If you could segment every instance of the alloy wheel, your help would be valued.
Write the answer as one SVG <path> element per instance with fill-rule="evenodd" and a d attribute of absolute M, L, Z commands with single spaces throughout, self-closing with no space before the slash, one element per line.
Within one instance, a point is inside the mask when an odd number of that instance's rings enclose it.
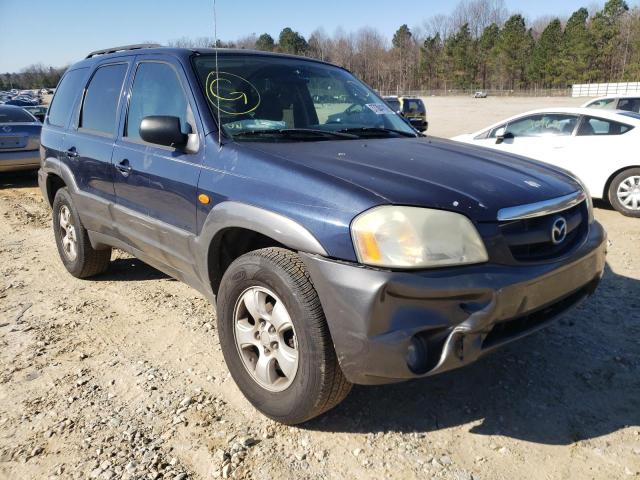
<path fill-rule="evenodd" d="M 76 229 L 74 223 L 73 217 L 69 208 L 67 205 L 62 205 L 59 212 L 59 227 L 61 231 L 61 240 L 64 253 L 68 260 L 73 261 L 77 258 L 77 242 Z"/>
<path fill-rule="evenodd" d="M 294 327 L 286 307 L 282 301 L 269 289 L 259 286 L 247 288 L 240 296 L 234 310 L 234 336 L 237 349 L 245 369 L 258 384 L 269 391 L 277 392 L 282 391 L 289 387 L 293 381 L 298 369 L 298 345 Z"/>

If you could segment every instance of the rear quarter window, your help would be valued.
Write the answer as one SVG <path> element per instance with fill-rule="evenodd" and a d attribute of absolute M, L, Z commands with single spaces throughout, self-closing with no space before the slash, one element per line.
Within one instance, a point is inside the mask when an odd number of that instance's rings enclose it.
<path fill-rule="evenodd" d="M 614 135 L 621 135 L 633 129 L 633 126 L 611 120 L 595 117 L 584 117 L 577 133 L 578 136 L 591 136 Z"/>
<path fill-rule="evenodd" d="M 87 67 L 66 72 L 59 84 L 49 109 L 47 122 L 52 125 L 61 127 L 65 127 L 68 123 L 77 95 L 82 87 L 83 81 L 87 73 Z"/>

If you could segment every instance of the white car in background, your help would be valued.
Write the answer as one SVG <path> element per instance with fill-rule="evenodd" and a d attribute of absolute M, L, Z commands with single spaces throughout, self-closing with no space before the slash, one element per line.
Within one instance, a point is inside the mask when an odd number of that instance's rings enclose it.
<path fill-rule="evenodd" d="M 640 93 L 633 94 L 620 94 L 600 97 L 585 103 L 582 107 L 587 108 L 593 108 L 609 110 L 619 110 L 630 111 L 640 113 Z"/>
<path fill-rule="evenodd" d="M 616 210 L 628 216 L 640 217 L 640 114 L 626 111 L 595 110 L 590 108 L 557 108 L 530 111 L 507 119 L 474 133 L 457 136 L 454 140 L 533 158 L 569 170 L 581 180 L 594 198 L 607 199 Z"/>

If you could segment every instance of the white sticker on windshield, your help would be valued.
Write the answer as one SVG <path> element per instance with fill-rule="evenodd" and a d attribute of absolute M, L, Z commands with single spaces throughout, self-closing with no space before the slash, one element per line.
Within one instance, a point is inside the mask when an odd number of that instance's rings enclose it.
<path fill-rule="evenodd" d="M 372 104 L 366 104 L 365 106 L 372 110 L 375 114 L 380 115 L 393 115 L 394 113 L 389 107 L 388 105 L 381 103 L 374 103 Z"/>

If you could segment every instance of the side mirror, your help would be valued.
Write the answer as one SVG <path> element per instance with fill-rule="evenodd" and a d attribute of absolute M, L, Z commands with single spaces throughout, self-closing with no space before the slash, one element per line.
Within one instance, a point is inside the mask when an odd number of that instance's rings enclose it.
<path fill-rule="evenodd" d="M 181 123 L 179 117 L 169 116 L 162 116 L 150 116 L 144 117 L 141 123 L 139 132 L 142 139 L 147 142 L 155 144 L 177 148 L 182 148 L 187 145 L 188 135 L 181 132 Z"/>
<path fill-rule="evenodd" d="M 513 133 L 512 132 L 508 132 L 505 128 L 500 128 L 496 133 L 496 144 L 501 144 L 506 140 L 515 138 Z"/>

